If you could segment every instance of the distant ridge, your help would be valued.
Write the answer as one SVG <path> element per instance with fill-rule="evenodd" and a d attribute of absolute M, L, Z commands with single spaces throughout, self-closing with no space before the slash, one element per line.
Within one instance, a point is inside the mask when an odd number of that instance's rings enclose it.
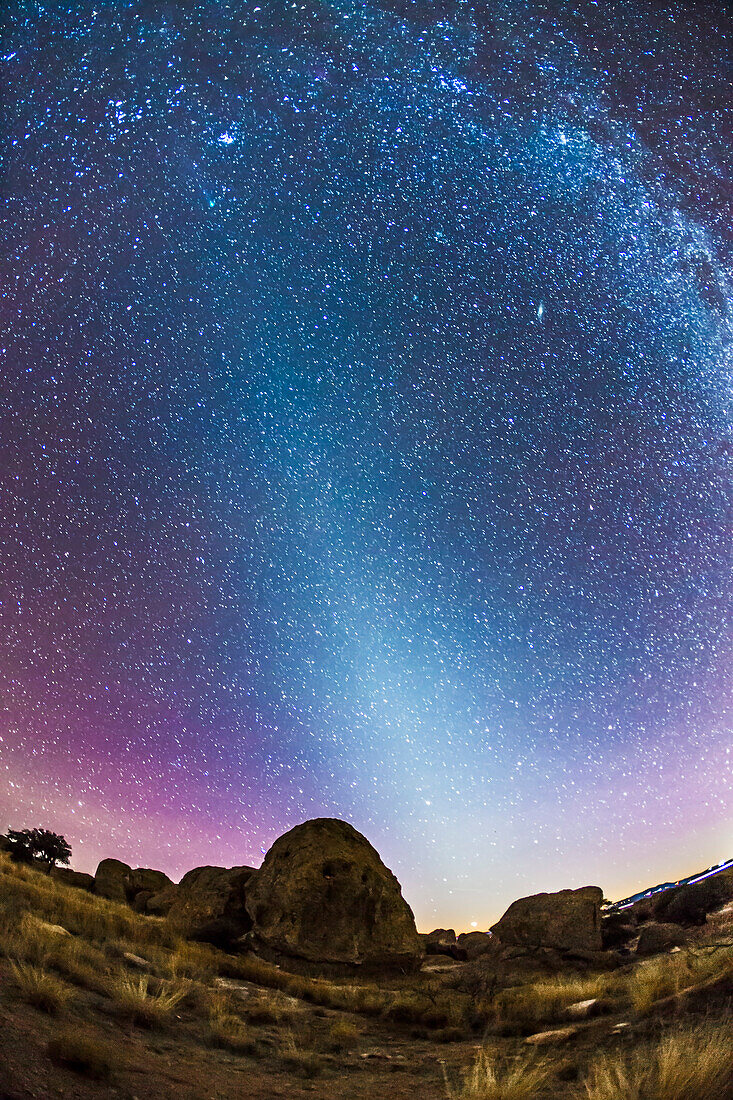
<path fill-rule="evenodd" d="M 733 868 L 733 857 L 705 870 L 674 882 L 666 882 L 644 890 L 624 899 L 612 903 L 606 907 L 606 912 L 615 911 L 627 908 L 639 901 L 656 895 L 674 887 L 690 885 L 727 870 Z"/>

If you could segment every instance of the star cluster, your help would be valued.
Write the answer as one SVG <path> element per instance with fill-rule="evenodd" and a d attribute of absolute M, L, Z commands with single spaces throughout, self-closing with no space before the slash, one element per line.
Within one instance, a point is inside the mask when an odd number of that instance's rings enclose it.
<path fill-rule="evenodd" d="M 731 16 L 714 4 L 578 0 L 234 2 L 10 0 L 2 32 L 0 67 L 9 91 L 3 118 L 0 446 L 0 826 L 45 825 L 66 833 L 81 868 L 108 854 L 179 875 L 197 863 L 257 863 L 275 836 L 307 816 L 342 816 L 366 833 L 397 874 L 421 924 L 487 925 L 517 895 L 595 881 L 615 895 L 731 855 L 730 592 L 730 425 L 733 257 Z"/>

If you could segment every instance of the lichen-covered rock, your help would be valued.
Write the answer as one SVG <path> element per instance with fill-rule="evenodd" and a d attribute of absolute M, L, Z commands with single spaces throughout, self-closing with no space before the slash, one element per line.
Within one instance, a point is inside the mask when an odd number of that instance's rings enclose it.
<path fill-rule="evenodd" d="M 101 861 L 94 876 L 94 893 L 99 896 L 123 903 L 127 901 L 127 895 L 125 886 L 128 876 L 131 872 L 131 867 L 125 863 L 115 859 L 108 858 Z"/>
<path fill-rule="evenodd" d="M 51 872 L 52 877 L 63 884 L 90 892 L 94 892 L 94 885 L 95 881 L 94 876 L 83 872 L 79 872 L 65 867 L 56 867 Z"/>
<path fill-rule="evenodd" d="M 349 824 L 336 819 L 314 819 L 296 827 L 275 841 L 247 892 L 247 909 L 254 923 L 249 942 L 278 955 L 324 963 L 415 969 L 420 964 L 421 950 L 412 912 L 403 898 L 398 881 L 369 842 Z"/>
<path fill-rule="evenodd" d="M 243 866 L 231 868 L 205 866 L 190 870 L 176 887 L 170 888 L 148 900 L 146 909 L 149 913 L 161 908 L 161 896 L 171 899 L 167 915 L 171 924 L 185 936 L 226 946 L 250 930 L 252 922 L 246 908 L 246 890 L 249 880 L 255 873 L 254 869 Z"/>
<path fill-rule="evenodd" d="M 520 899 L 514 902 L 491 931 L 504 944 L 534 947 L 548 947 L 563 951 L 600 951 L 602 946 L 600 906 L 604 895 L 599 887 L 590 886 L 574 890 L 565 890 L 555 893 L 543 893 Z"/>
<path fill-rule="evenodd" d="M 652 923 L 647 925 L 642 929 L 636 949 L 636 955 L 645 957 L 668 951 L 674 947 L 682 946 L 686 941 L 686 935 L 684 930 L 680 925 L 672 923 Z"/>

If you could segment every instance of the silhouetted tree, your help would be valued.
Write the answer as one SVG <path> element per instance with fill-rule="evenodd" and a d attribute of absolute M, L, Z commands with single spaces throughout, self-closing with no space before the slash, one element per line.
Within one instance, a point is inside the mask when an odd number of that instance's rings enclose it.
<path fill-rule="evenodd" d="M 15 861 L 30 863 L 37 860 L 45 864 L 49 872 L 57 864 L 69 864 L 71 856 L 71 848 L 64 837 L 49 830 L 40 828 L 19 830 L 9 829 L 5 837 L 8 843 L 11 858 Z"/>

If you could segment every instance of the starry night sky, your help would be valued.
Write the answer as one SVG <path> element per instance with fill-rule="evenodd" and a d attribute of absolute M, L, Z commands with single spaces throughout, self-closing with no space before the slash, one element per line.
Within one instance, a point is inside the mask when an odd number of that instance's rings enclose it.
<path fill-rule="evenodd" d="M 178 875 L 198 863 L 258 863 L 276 835 L 309 816 L 343 816 L 366 834 L 398 876 L 421 925 L 487 926 L 518 895 L 594 882 L 614 897 L 733 855 L 730 695 L 730 407 L 733 334 L 733 19 L 720 3 L 573 0 L 217 2 L 8 0 L 2 31 L 2 281 L 0 348 L 0 828 L 46 825 L 67 835 L 81 869 L 109 854 Z"/>

